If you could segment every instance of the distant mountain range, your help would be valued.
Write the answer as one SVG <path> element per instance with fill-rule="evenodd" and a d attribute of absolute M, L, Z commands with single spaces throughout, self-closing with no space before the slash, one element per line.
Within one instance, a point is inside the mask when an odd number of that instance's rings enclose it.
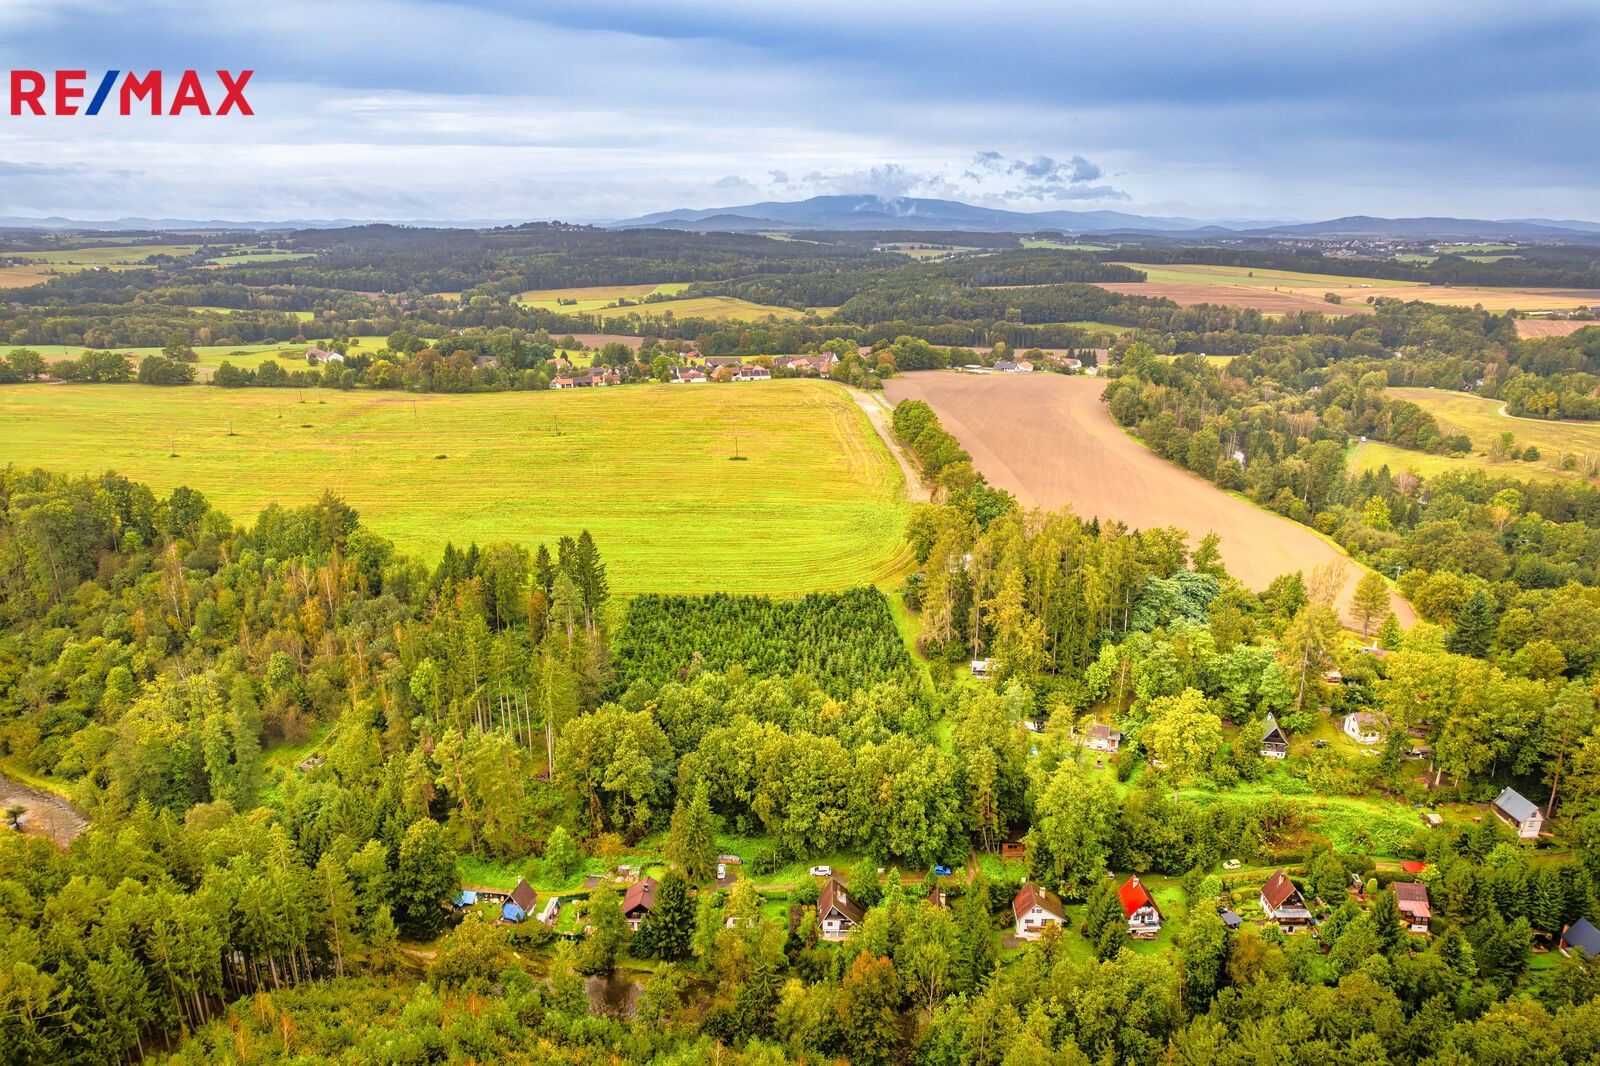
<path fill-rule="evenodd" d="M 1192 218 L 1150 216 L 1109 210 L 1024 212 L 978 206 L 952 200 L 914 197 L 886 198 L 865 194 L 819 196 L 797 201 L 770 201 L 738 206 L 664 211 L 600 224 L 610 228 L 659 228 L 703 232 L 785 232 L 825 230 L 1083 234 L 1204 238 L 1233 237 L 1338 239 L 1343 238 L 1383 238 L 1485 241 L 1510 240 L 1600 240 L 1600 222 L 1535 218 L 1492 220 L 1445 217 L 1385 218 L 1361 215 L 1314 222 L 1243 220 L 1206 221 Z M 280 231 L 298 229 L 329 229 L 371 224 L 371 219 L 298 219 L 273 222 L 130 217 L 104 221 L 0 216 L 0 228 L 115 231 L 186 230 Z M 437 228 L 487 228 L 518 223 L 507 219 L 433 220 L 412 219 L 390 224 Z"/>
<path fill-rule="evenodd" d="M 1531 219 L 1489 220 L 1440 217 L 1389 219 L 1356 215 L 1322 222 L 1231 221 L 1207 222 L 1190 218 L 1158 217 L 1103 210 L 1022 212 L 976 206 L 950 200 L 906 197 L 885 200 L 873 195 L 834 195 L 789 202 L 771 201 L 740 206 L 658 212 L 608 224 L 620 228 L 663 228 L 704 231 L 886 230 L 911 231 L 1027 232 L 1052 231 L 1075 234 L 1130 234 L 1211 237 L 1227 235 L 1261 237 L 1380 237 L 1487 240 L 1510 239 L 1553 239 L 1600 235 L 1600 222 Z"/>

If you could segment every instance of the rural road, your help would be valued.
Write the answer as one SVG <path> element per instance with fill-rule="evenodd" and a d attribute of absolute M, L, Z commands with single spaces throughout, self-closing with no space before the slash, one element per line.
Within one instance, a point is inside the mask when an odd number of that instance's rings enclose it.
<path fill-rule="evenodd" d="M 891 419 L 892 407 L 883 400 L 881 394 L 849 387 L 850 394 L 864 413 L 899 465 L 905 477 L 907 497 L 912 502 L 922 503 L 931 501 L 931 493 L 924 483 L 915 467 L 911 464 L 894 435 Z"/>
<path fill-rule="evenodd" d="M 1337 603 L 1348 624 L 1354 587 L 1364 569 L 1306 527 L 1229 495 L 1198 476 L 1166 462 L 1140 445 L 1114 423 L 1100 397 L 1105 385 L 1103 379 L 1052 374 L 984 375 L 931 371 L 899 375 L 884 384 L 888 400 L 923 399 L 935 409 L 944 425 L 972 455 L 977 468 L 993 484 L 1014 493 L 1024 506 L 1052 509 L 1068 506 L 1081 518 L 1119 520 L 1134 528 L 1175 527 L 1188 531 L 1193 545 L 1207 531 L 1219 534 L 1221 556 L 1230 573 L 1257 592 L 1281 574 L 1336 564 L 1345 578 Z M 1416 620 L 1410 605 L 1391 591 L 1391 606 L 1403 626 Z"/>

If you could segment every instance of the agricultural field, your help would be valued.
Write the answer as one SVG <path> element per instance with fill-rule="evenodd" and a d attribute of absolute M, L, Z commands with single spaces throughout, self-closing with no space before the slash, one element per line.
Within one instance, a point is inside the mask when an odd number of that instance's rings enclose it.
<path fill-rule="evenodd" d="M 1257 591 L 1281 574 L 1335 564 L 1346 576 L 1339 606 L 1347 612 L 1361 568 L 1330 542 L 1303 525 L 1260 509 L 1155 456 L 1117 426 L 1099 397 L 1105 383 L 1101 379 L 1047 374 L 1017 375 L 967 375 L 944 372 L 919 372 L 896 377 L 885 383 L 885 395 L 893 401 L 921 399 L 933 406 L 944 426 L 973 457 L 975 466 L 995 485 L 1014 493 L 1025 507 L 1070 508 L 1081 518 L 1115 519 L 1139 528 L 1171 526 L 1186 530 L 1194 543 L 1206 532 L 1219 533 L 1222 557 L 1230 573 Z M 1405 625 L 1415 618 L 1407 602 L 1392 593 L 1392 607 Z"/>
<path fill-rule="evenodd" d="M 1038 248 L 1069 251 L 1108 251 L 1113 250 L 1114 246 L 1087 242 L 1065 242 L 1044 238 L 1035 238 L 1023 237 L 1021 241 L 1022 248 L 1033 249 Z"/>
<path fill-rule="evenodd" d="M 1386 464 L 1393 470 L 1409 470 L 1428 477 L 1448 470 L 1470 468 L 1517 477 L 1583 477 L 1590 464 L 1600 459 L 1600 423 L 1544 420 L 1515 417 L 1504 413 L 1500 401 L 1458 392 L 1420 388 L 1392 388 L 1386 391 L 1392 397 L 1412 401 L 1432 413 L 1446 433 L 1464 432 L 1473 441 L 1473 454 L 1463 457 L 1429 455 L 1373 442 L 1358 445 L 1350 456 L 1354 469 L 1373 469 Z M 1541 457 L 1535 462 L 1496 458 L 1490 454 L 1491 447 L 1505 431 L 1513 433 L 1515 447 L 1537 446 Z M 1576 470 L 1564 470 L 1561 462 L 1566 455 L 1576 456 Z"/>
<path fill-rule="evenodd" d="M 32 264 L 0 266 L 0 289 L 21 288 L 47 282 L 51 276 L 51 268 L 41 264 L 31 263 Z"/>
<path fill-rule="evenodd" d="M 1364 313 L 1367 298 L 1380 296 L 1410 301 L 1423 301 L 1448 306 L 1482 306 L 1487 310 L 1556 311 L 1600 303 L 1600 290 L 1574 289 L 1457 287 L 1423 285 L 1401 280 L 1339 276 L 1259 268 L 1179 264 L 1162 265 L 1122 264 L 1147 273 L 1146 283 L 1097 283 L 1106 290 L 1131 295 L 1164 296 L 1186 306 L 1205 302 L 1257 308 L 1263 312 L 1318 311 L 1328 314 Z M 1331 305 L 1322 298 L 1329 292 L 1340 296 L 1344 303 Z"/>
<path fill-rule="evenodd" d="M 736 321 L 757 321 L 772 316 L 782 319 L 803 317 L 802 313 L 791 308 L 763 305 L 736 298 L 720 296 L 691 297 L 644 303 L 645 298 L 653 294 L 676 295 L 688 288 L 686 283 L 584 287 L 564 289 L 531 290 L 518 295 L 518 301 L 528 306 L 569 314 L 592 314 L 602 318 L 625 317 L 632 314 L 657 315 L 669 312 L 679 318 L 709 318 Z M 620 298 L 632 301 L 624 306 L 615 306 Z"/>
<path fill-rule="evenodd" d="M 283 262 L 313 258 L 312 253 L 299 253 L 282 250 L 245 250 L 207 259 L 207 263 L 220 266 Z"/>
<path fill-rule="evenodd" d="M 193 255 L 199 248 L 199 244 L 133 245 L 102 244 L 81 248 L 34 252 L 9 253 L 14 257 L 62 268 L 110 267 L 119 268 L 138 266 L 154 255 L 180 257 Z"/>
<path fill-rule="evenodd" d="M 1566 319 L 1518 318 L 1515 322 L 1516 334 L 1521 338 L 1564 337 L 1585 328 L 1600 328 L 1600 321 L 1590 321 Z"/>
<path fill-rule="evenodd" d="M 798 380 L 690 389 L 667 386 L 462 396 L 295 390 L 23 385 L 0 388 L 0 418 L 7 427 L 0 461 L 86 473 L 112 469 L 163 490 L 189 484 L 241 522 L 271 502 L 303 503 L 336 491 L 401 550 L 436 559 L 446 541 L 514 541 L 531 545 L 589 528 L 603 548 L 617 593 L 709 591 L 787 594 L 887 581 L 903 570 L 904 476 L 845 389 L 830 383 Z"/>

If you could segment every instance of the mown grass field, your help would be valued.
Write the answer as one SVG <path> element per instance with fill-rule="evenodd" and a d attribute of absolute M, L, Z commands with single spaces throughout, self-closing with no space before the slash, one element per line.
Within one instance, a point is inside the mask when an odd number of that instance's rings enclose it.
<path fill-rule="evenodd" d="M 660 315 L 669 312 L 679 318 L 707 318 L 737 321 L 757 321 L 772 316 L 782 319 L 803 317 L 802 312 L 789 308 L 759 304 L 737 298 L 720 296 L 690 297 L 644 303 L 645 298 L 654 295 L 676 296 L 688 287 L 686 283 L 667 283 L 532 290 L 519 294 L 516 299 L 527 306 L 563 313 L 595 315 L 603 319 L 625 317 L 631 314 Z M 614 306 L 621 298 L 631 302 L 624 306 Z"/>
<path fill-rule="evenodd" d="M 1450 470 L 1476 468 L 1490 473 L 1524 477 L 1583 477 L 1588 465 L 1585 460 L 1600 460 L 1600 423 L 1544 420 L 1513 417 L 1502 413 L 1500 401 L 1458 392 L 1420 388 L 1391 388 L 1388 395 L 1413 402 L 1432 413 L 1447 433 L 1463 432 L 1472 440 L 1473 453 L 1463 457 L 1429 455 L 1372 441 L 1355 446 L 1349 464 L 1356 470 L 1374 469 L 1386 464 L 1393 471 L 1409 470 L 1428 478 Z M 1536 462 L 1492 458 L 1489 450 L 1503 432 L 1512 432 L 1515 447 L 1537 446 L 1541 456 Z M 1576 470 L 1563 469 L 1563 458 L 1569 455 L 1576 457 Z"/>
<path fill-rule="evenodd" d="M 655 385 L 581 391 L 452 396 L 339 391 L 42 385 L 0 387 L 0 462 L 89 474 L 111 468 L 163 490 L 190 485 L 242 522 L 271 502 L 306 503 L 331 489 L 357 508 L 369 525 L 408 552 L 436 559 L 446 540 L 535 544 L 589 528 L 602 546 L 616 593 L 725 591 L 784 595 L 890 580 L 904 569 L 905 479 L 845 389 L 827 382 L 794 380 L 696 388 Z"/>

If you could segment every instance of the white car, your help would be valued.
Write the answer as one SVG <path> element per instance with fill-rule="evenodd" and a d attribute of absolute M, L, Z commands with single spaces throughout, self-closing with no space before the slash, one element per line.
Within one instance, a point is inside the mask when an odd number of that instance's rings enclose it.
<path fill-rule="evenodd" d="M 815 877 L 827 877 L 832 876 L 833 871 L 831 866 L 825 865 L 818 865 L 810 868 L 809 875 Z"/>

